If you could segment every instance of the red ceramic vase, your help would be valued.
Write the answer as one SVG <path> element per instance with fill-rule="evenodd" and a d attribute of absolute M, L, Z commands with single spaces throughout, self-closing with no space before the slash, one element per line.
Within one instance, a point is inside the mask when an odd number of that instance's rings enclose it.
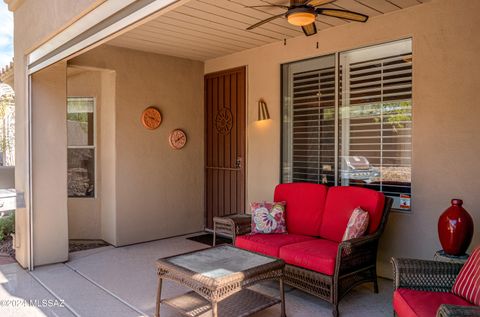
<path fill-rule="evenodd" d="M 442 213 L 438 221 L 438 232 L 440 241 L 443 249 L 447 254 L 459 256 L 465 254 L 472 239 L 474 227 L 472 218 L 468 212 L 462 207 L 463 201 L 460 199 L 451 199 L 451 206 Z"/>

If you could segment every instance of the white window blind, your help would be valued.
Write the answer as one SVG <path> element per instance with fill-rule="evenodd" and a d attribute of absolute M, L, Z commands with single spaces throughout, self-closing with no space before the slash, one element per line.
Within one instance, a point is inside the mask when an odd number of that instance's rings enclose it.
<path fill-rule="evenodd" d="M 335 66 L 335 56 L 320 57 L 312 60 L 298 62 L 283 65 L 283 86 L 284 94 L 282 136 L 282 182 L 304 182 L 324 183 L 330 185 L 347 185 L 360 186 L 381 191 L 394 198 L 394 208 L 410 210 L 411 182 L 412 135 L 412 60 L 411 39 L 385 44 L 341 53 L 337 54 L 337 70 Z"/>
<path fill-rule="evenodd" d="M 412 54 L 410 40 L 407 40 L 341 53 L 339 57 L 342 76 L 339 92 L 340 101 L 339 142 L 340 153 L 339 159 L 341 185 L 357 185 L 381 191 L 394 198 L 394 207 L 401 209 L 409 209 L 409 198 L 411 194 L 412 120 Z M 401 207 L 401 197 L 403 203 Z M 360 167 L 359 162 L 363 163 Z"/>
<path fill-rule="evenodd" d="M 335 77 L 334 56 L 320 57 L 317 62 L 311 60 L 298 63 L 285 70 L 284 74 L 288 79 L 283 88 L 288 96 L 289 109 L 284 121 L 284 127 L 291 141 L 289 145 L 284 143 L 284 157 L 289 157 L 284 163 L 284 182 L 310 182 L 334 185 L 335 179 L 334 171 L 335 157 Z"/>

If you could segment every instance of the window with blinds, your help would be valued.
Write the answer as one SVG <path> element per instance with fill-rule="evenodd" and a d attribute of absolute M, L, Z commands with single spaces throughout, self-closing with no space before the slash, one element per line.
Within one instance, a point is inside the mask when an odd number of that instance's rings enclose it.
<path fill-rule="evenodd" d="M 299 182 L 303 181 L 333 185 L 343 185 L 360 186 L 381 191 L 394 199 L 394 209 L 410 210 L 411 186 L 412 130 L 412 58 L 411 39 L 345 52 L 330 56 L 283 65 L 283 119 L 282 182 Z"/>
<path fill-rule="evenodd" d="M 283 182 L 308 182 L 321 183 L 335 185 L 335 173 L 334 169 L 335 161 L 335 55 L 290 64 L 283 69 L 284 87 L 284 98 L 285 102 L 283 122 Z"/>

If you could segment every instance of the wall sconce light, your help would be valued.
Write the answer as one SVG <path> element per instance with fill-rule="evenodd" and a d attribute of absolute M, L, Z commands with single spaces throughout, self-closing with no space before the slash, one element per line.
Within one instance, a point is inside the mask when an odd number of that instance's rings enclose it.
<path fill-rule="evenodd" d="M 270 118 L 270 117 L 268 109 L 266 102 L 262 99 L 261 98 L 258 102 L 258 121 L 271 119 Z"/>

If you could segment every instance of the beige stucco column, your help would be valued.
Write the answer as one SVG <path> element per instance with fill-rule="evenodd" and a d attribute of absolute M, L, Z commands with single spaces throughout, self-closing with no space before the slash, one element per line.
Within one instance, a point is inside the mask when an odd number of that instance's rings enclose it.
<path fill-rule="evenodd" d="M 32 131 L 32 177 L 33 243 L 33 264 L 36 266 L 44 264 L 66 261 L 68 257 L 68 225 L 67 202 L 67 144 L 66 121 L 66 62 L 62 62 L 53 65 L 34 74 L 31 81 L 32 105 L 31 117 Z"/>
<path fill-rule="evenodd" d="M 30 190 L 30 170 L 29 133 L 28 94 L 27 57 L 29 53 L 71 23 L 103 2 L 102 0 L 50 0 L 47 6 L 44 1 L 12 0 L 3 0 L 9 5 L 9 9 L 14 12 L 14 51 L 15 63 L 14 74 L 15 78 L 14 89 L 16 96 L 16 109 L 15 144 L 16 161 L 15 174 L 15 188 L 25 198 L 17 201 L 15 233 L 16 237 L 16 260 L 24 267 L 30 267 L 31 263 L 30 248 L 31 239 L 29 230 L 36 225 L 45 224 L 48 231 L 48 238 L 42 236 L 42 229 L 36 231 L 33 238 L 39 235 L 38 248 L 34 253 L 40 257 L 35 261 L 37 265 L 46 261 L 48 256 L 52 256 L 52 262 L 57 261 L 66 257 L 67 241 L 63 239 L 53 239 L 56 233 L 57 237 L 67 234 L 58 230 L 54 227 L 60 222 L 65 222 L 61 229 L 67 228 L 66 219 L 66 214 L 57 219 L 49 212 L 41 217 L 41 210 L 36 209 L 33 216 L 37 218 L 30 226 L 30 192 L 34 193 L 36 189 Z M 59 256 L 49 250 L 45 254 L 43 249 L 49 244 L 49 248 L 54 251 L 57 247 L 57 242 L 61 245 L 58 252 L 63 255 Z M 40 190 L 36 195 L 33 200 L 44 196 L 44 192 L 51 189 L 46 188 Z M 65 146 L 64 162 L 66 166 L 66 144 L 57 143 L 58 146 Z M 45 127 L 45 131 L 39 133 L 50 133 L 49 127 Z M 51 121 L 57 123 L 55 117 L 49 117 Z M 64 113 L 62 123 L 66 125 Z M 49 221 L 49 216 L 53 216 L 53 222 Z M 49 199 L 56 200 L 56 195 Z M 38 80 L 44 76 L 39 74 Z M 62 191 L 66 191 L 66 187 L 62 187 Z M 66 192 L 64 198 L 66 207 Z M 63 206 L 63 200 L 58 203 Z M 55 160 L 60 158 L 53 156 Z M 37 124 L 39 130 L 41 126 Z"/>

